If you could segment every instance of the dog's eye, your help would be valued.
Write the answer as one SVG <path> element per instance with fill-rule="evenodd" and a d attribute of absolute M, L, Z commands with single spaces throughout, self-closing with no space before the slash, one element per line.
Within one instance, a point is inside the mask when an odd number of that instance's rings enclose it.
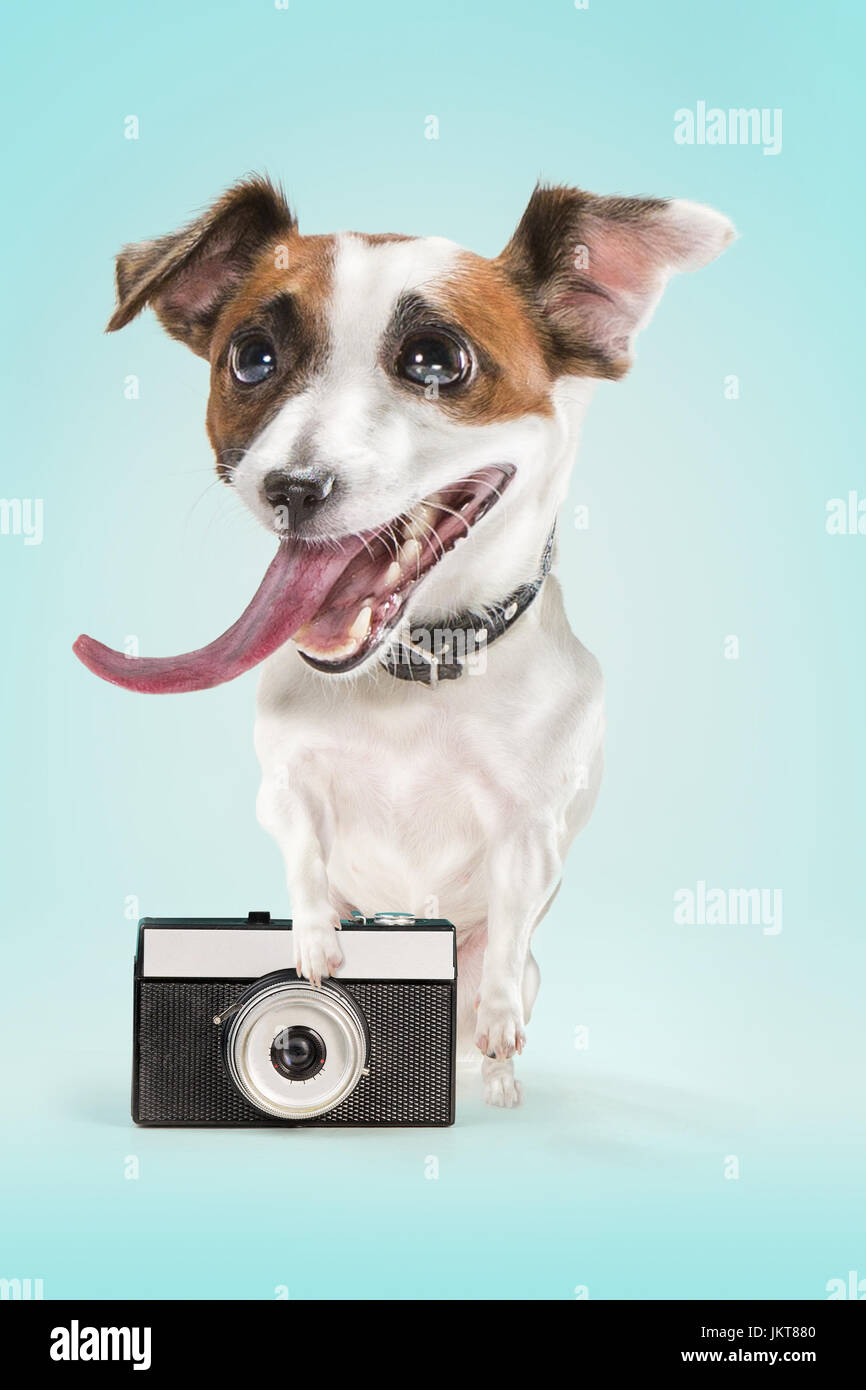
<path fill-rule="evenodd" d="M 259 384 L 270 376 L 276 369 L 276 351 L 270 340 L 262 336 L 250 336 L 233 345 L 230 354 L 230 367 L 232 374 L 237 381 L 246 385 Z"/>
<path fill-rule="evenodd" d="M 425 387 L 433 380 L 441 388 L 455 385 L 465 380 L 469 372 L 471 364 L 468 352 L 456 339 L 441 333 L 424 332 L 411 335 L 402 343 L 397 356 L 396 365 L 398 373 L 409 381 Z"/>

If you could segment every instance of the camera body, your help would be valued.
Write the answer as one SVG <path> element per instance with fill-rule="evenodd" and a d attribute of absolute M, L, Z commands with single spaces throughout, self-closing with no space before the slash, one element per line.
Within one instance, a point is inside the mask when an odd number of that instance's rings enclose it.
<path fill-rule="evenodd" d="M 451 922 L 396 913 L 343 920 L 340 940 L 344 959 L 336 977 L 315 988 L 295 972 L 291 920 L 271 920 L 268 912 L 251 912 L 247 919 L 141 919 L 135 963 L 132 1116 L 136 1124 L 151 1126 L 446 1126 L 454 1123 L 456 1038 L 456 938 Z"/>

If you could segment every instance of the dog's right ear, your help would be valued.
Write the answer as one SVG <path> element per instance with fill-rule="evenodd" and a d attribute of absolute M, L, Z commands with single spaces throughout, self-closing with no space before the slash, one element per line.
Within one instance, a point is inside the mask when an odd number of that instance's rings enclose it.
<path fill-rule="evenodd" d="M 207 358 L 212 330 L 219 313 L 261 251 L 270 244 L 276 246 L 297 232 L 297 223 L 281 190 L 264 177 L 253 176 L 237 183 L 194 223 L 172 235 L 124 247 L 116 259 L 117 307 L 106 328 L 113 332 L 130 322 L 147 305 L 151 305 L 166 330 L 198 354 Z"/>

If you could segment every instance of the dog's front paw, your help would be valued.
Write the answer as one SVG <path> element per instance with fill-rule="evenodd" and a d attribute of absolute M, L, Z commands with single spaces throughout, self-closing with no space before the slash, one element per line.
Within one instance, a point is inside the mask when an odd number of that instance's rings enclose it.
<path fill-rule="evenodd" d="M 522 1052 L 526 1041 L 521 1011 L 508 1003 L 487 1003 L 482 995 L 478 1006 L 474 1042 L 485 1057 L 501 1061 L 505 1061 Z"/>
<path fill-rule="evenodd" d="M 322 979 L 330 977 L 342 963 L 343 957 L 337 938 L 337 932 L 340 928 L 340 918 L 329 908 L 322 912 L 300 914 L 294 917 L 292 925 L 296 972 L 318 987 Z"/>
<path fill-rule="evenodd" d="M 482 1064 L 482 1076 L 484 1088 L 484 1098 L 487 1105 L 503 1108 L 513 1108 L 522 1104 L 522 1089 L 520 1083 L 515 1079 L 513 1062 L 497 1062 L 486 1058 Z"/>

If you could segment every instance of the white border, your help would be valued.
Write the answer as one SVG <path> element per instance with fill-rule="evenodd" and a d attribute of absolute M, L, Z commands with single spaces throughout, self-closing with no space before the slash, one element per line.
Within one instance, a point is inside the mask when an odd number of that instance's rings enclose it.
<path fill-rule="evenodd" d="M 284 928 L 193 928 L 144 926 L 143 931 L 143 978 L 257 978 L 272 971 L 294 968 L 293 932 Z M 453 931 L 418 928 L 374 930 L 351 928 L 341 932 L 338 939 L 344 958 L 335 978 L 391 980 L 401 979 L 452 980 L 455 976 Z"/>

